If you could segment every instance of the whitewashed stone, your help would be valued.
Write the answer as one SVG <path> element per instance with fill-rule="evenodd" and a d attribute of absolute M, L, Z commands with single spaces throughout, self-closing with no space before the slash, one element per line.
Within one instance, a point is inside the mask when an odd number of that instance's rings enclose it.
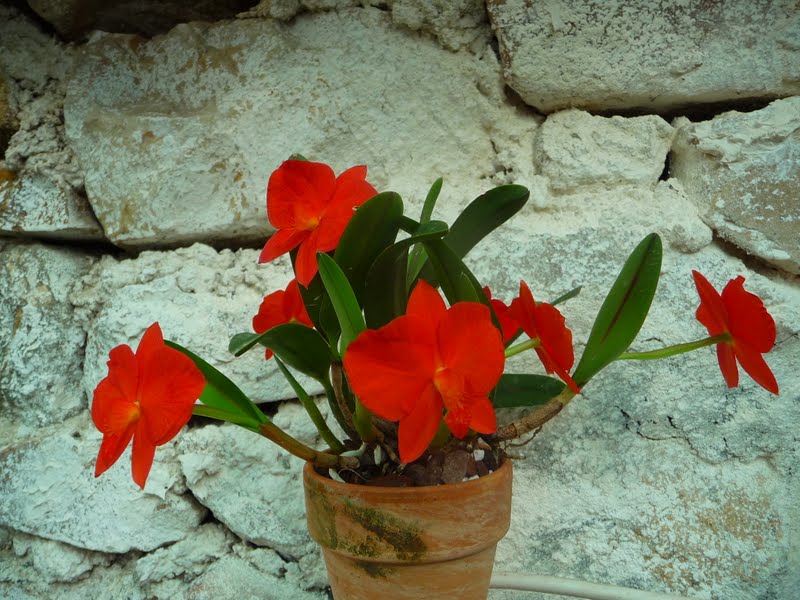
<path fill-rule="evenodd" d="M 136 576 L 141 584 L 157 583 L 167 579 L 195 577 L 203 573 L 209 565 L 228 553 L 233 542 L 233 538 L 227 530 L 217 525 L 209 523 L 203 525 L 195 531 L 191 532 L 187 537 L 167 547 L 158 549 L 138 559 L 135 568 Z"/>
<path fill-rule="evenodd" d="M 699 207 L 705 221 L 725 240 L 777 267 L 800 275 L 800 139 L 800 96 L 774 102 L 764 109 L 748 113 L 727 112 L 708 121 L 693 123 L 682 117 L 675 122 L 678 132 L 670 166 L 671 174 L 680 182 L 684 191 Z"/>
<path fill-rule="evenodd" d="M 609 118 L 594 116 L 582 111 L 569 110 L 556 113 L 548 117 L 540 129 L 534 143 L 534 160 L 540 174 L 548 178 L 551 190 L 558 192 L 569 191 L 588 186 L 600 186 L 609 187 L 626 184 L 631 185 L 654 186 L 664 169 L 666 158 L 671 145 L 674 129 L 658 116 L 648 116 L 627 118 L 616 116 Z"/>
<path fill-rule="evenodd" d="M 301 472 L 304 463 L 268 440 L 242 428 L 228 424 L 220 426 L 212 425 L 185 433 L 180 440 L 180 462 L 188 487 L 199 501 L 213 512 L 216 518 L 244 540 L 276 550 L 282 554 L 297 558 L 309 552 L 313 543 L 306 530 L 304 499 Z"/>
<path fill-rule="evenodd" d="M 130 471 L 130 448 L 123 454 L 118 463 L 97 479 L 93 478 L 94 464 L 101 437 L 92 424 L 87 413 L 66 421 L 60 427 L 50 426 L 42 436 L 24 441 L 0 453 L 0 498 L 0 525 L 44 538 L 64 542 L 76 547 L 107 552 L 123 553 L 134 549 L 148 551 L 182 539 L 199 524 L 206 512 L 190 498 L 181 494 L 183 484 L 172 443 L 159 448 L 144 492 L 133 483 Z"/>
<path fill-rule="evenodd" d="M 48 583 L 73 581 L 82 577 L 98 565 L 106 565 L 111 561 L 111 557 L 102 553 L 88 551 L 58 542 L 18 533 L 14 535 L 13 546 L 14 553 L 19 557 L 27 556 L 41 579 Z"/>
<path fill-rule="evenodd" d="M 477 49 L 488 42 L 491 31 L 488 25 L 484 0 L 391 0 L 392 21 L 396 24 L 408 27 L 413 30 L 429 33 L 435 36 L 445 48 L 455 51 L 465 48 Z"/>
<path fill-rule="evenodd" d="M 109 239 L 122 246 L 136 247 L 183 243 L 199 240 L 263 240 L 267 232 L 263 192 L 269 173 L 294 152 L 331 163 L 338 172 L 359 162 L 370 166 L 369 180 L 379 189 L 392 189 L 419 203 L 433 180 L 444 174 L 448 179 L 449 191 L 465 202 L 497 174 L 490 158 L 513 142 L 500 140 L 493 149 L 494 135 L 522 119 L 502 96 L 496 60 L 490 50 L 480 56 L 442 51 L 435 43 L 392 27 L 389 16 L 380 10 L 365 8 L 301 15 L 288 24 L 252 19 L 216 25 L 189 24 L 176 27 L 170 34 L 141 44 L 125 36 L 102 36 L 87 46 L 70 83 L 65 110 L 66 131 L 86 170 L 86 192 Z"/>
<path fill-rule="evenodd" d="M 276 600 L 324 600 L 328 598 L 327 593 L 302 591 L 286 580 L 265 573 L 248 561 L 234 556 L 227 556 L 212 564 L 205 573 L 192 582 L 185 596 L 186 600 L 234 600 L 243 599 Z"/>
<path fill-rule="evenodd" d="M 40 171 L 27 172 L 20 178 L 15 177 L 4 182 L 0 182 L 0 234 L 21 237 L 31 237 L 54 240 L 100 241 L 105 237 L 85 197 L 78 195 L 73 188 L 57 183 Z"/>
<path fill-rule="evenodd" d="M 136 349 L 145 329 L 153 322 L 159 322 L 164 336 L 186 347 L 223 372 L 254 401 L 261 402 L 295 397 L 273 361 L 266 361 L 262 350 L 257 348 L 238 358 L 228 351 L 229 340 L 236 333 L 252 331 L 252 318 L 257 312 L 263 296 L 278 289 L 284 289 L 292 277 L 288 256 L 267 265 L 257 265 L 258 250 L 242 250 L 235 253 L 225 250 L 218 252 L 208 246 L 198 245 L 169 252 L 154 251 L 141 253 L 137 258 L 118 261 L 108 256 L 101 259 L 76 288 L 70 299 L 78 309 L 75 317 L 87 330 L 83 380 L 84 388 L 90 398 L 97 383 L 106 376 L 108 353 L 113 347 L 125 343 Z M 309 393 L 317 393 L 322 390 L 319 384 L 298 375 L 298 379 Z"/>
<path fill-rule="evenodd" d="M 800 20 L 794 0 L 763 2 L 736 0 L 723 3 L 691 3 L 680 0 L 622 1 L 611 7 L 605 1 L 589 0 L 570 2 L 531 2 L 527 0 L 489 0 L 486 8 L 498 39 L 505 80 L 528 104 L 545 113 L 572 107 L 594 111 L 630 109 L 663 112 L 693 104 L 781 97 L 800 92 L 800 64 L 796 55 L 800 46 Z"/>
<path fill-rule="evenodd" d="M 0 7 L 0 74 L 6 83 L 9 118 L 4 120 L 0 114 L 0 127 L 7 127 L 10 119 L 14 126 L 1 160 L 0 167 L 7 175 L 0 180 L 0 235 L 18 235 L 59 239 L 100 240 L 104 233 L 93 214 L 86 198 L 82 196 L 83 174 L 75 156 L 64 140 L 63 109 L 66 71 L 70 70 L 74 53 L 72 48 L 59 43 L 43 33 L 31 22 L 8 7 Z"/>
<path fill-rule="evenodd" d="M 699 302 L 689 271 L 697 268 L 719 289 L 738 273 L 747 277 L 746 288 L 760 295 L 778 324 L 778 346 L 765 357 L 781 385 L 781 395 L 774 397 L 741 373 L 741 388 L 727 390 L 711 347 L 667 360 L 612 365 L 586 386 L 583 393 L 526 446 L 510 450 L 525 457 L 515 463 L 515 488 L 511 530 L 498 549 L 498 571 L 555 575 L 699 597 L 778 599 L 791 596 L 799 582 L 795 567 L 798 533 L 796 427 L 800 414 L 800 386 L 795 365 L 800 346 L 800 289 L 778 274 L 759 275 L 694 232 L 709 232 L 688 200 L 663 181 L 651 195 L 638 188 L 562 195 L 545 210 L 530 206 L 505 227 L 496 244 L 476 248 L 467 261 L 500 299 L 516 296 L 519 277 L 526 279 L 536 299 L 549 300 L 578 285 L 584 285 L 580 295 L 562 306 L 580 357 L 597 310 L 627 254 L 646 233 L 655 229 L 664 236 L 665 252 L 661 281 L 654 306 L 632 350 L 648 350 L 705 337 L 706 331 L 693 316 Z M 508 360 L 509 371 L 529 371 L 542 368 L 521 356 Z M 515 593 L 494 591 L 491 600 L 516 600 Z"/>
<path fill-rule="evenodd" d="M 0 248 L 0 410 L 4 417 L 15 420 L 18 425 L 43 426 L 58 423 L 82 410 L 85 405 L 85 398 L 80 385 L 83 351 L 86 338 L 84 331 L 75 321 L 72 307 L 68 300 L 68 293 L 75 281 L 87 273 L 95 259 L 86 253 L 39 244 L 18 244 L 12 243 Z"/>

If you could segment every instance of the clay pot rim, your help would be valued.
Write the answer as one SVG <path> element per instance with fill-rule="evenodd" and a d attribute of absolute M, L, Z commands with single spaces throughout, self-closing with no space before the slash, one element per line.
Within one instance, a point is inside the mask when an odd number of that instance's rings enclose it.
<path fill-rule="evenodd" d="M 460 487 L 465 488 L 473 487 L 477 489 L 490 483 L 491 479 L 505 476 L 506 471 L 512 470 L 511 459 L 504 457 L 500 466 L 490 473 L 484 476 L 460 482 L 425 486 L 373 486 L 362 484 L 339 482 L 319 474 L 311 462 L 306 462 L 303 469 L 304 479 L 318 481 L 321 485 L 325 485 L 332 492 L 346 496 L 352 493 L 354 489 L 361 490 L 369 490 L 369 494 L 377 496 L 384 495 L 418 497 L 427 495 L 432 496 L 438 496 L 444 488 L 451 489 Z"/>

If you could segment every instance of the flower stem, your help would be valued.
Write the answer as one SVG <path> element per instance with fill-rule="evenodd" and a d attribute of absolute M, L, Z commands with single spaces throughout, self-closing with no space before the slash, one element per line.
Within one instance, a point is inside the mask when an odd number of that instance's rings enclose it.
<path fill-rule="evenodd" d="M 336 362 L 332 366 L 333 385 L 329 382 L 325 380 L 321 382 L 326 393 L 331 412 L 336 420 L 349 437 L 355 439 L 356 433 L 352 421 L 352 415 L 344 400 L 341 390 L 341 379 L 338 380 L 337 386 L 337 376 L 341 378 L 341 367 Z"/>
<path fill-rule="evenodd" d="M 353 469 L 358 467 L 360 463 L 356 457 L 343 456 L 317 451 L 294 438 L 285 432 L 270 421 L 260 425 L 258 433 L 265 437 L 299 458 L 324 468 L 342 468 Z"/>
<path fill-rule="evenodd" d="M 655 350 L 642 352 L 627 352 L 620 355 L 616 360 L 654 360 L 668 357 L 684 353 L 708 346 L 731 341 L 731 336 L 728 332 L 718 335 L 691 342 L 674 345 Z"/>
<path fill-rule="evenodd" d="M 515 439 L 541 426 L 561 412 L 561 411 L 571 400 L 576 394 L 569 387 L 565 387 L 558 395 L 551 399 L 545 404 L 528 413 L 520 419 L 509 424 L 499 429 L 494 437 L 496 440 L 503 441 Z"/>
<path fill-rule="evenodd" d="M 510 347 L 505 350 L 505 357 L 509 358 L 515 355 L 530 349 L 534 349 L 540 347 L 541 343 L 538 337 L 533 339 L 530 339 Z"/>

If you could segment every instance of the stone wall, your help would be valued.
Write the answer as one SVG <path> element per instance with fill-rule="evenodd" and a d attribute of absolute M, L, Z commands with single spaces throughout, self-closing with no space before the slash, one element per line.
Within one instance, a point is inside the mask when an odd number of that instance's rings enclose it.
<path fill-rule="evenodd" d="M 542 2 L 457 0 L 274 0 L 193 4 L 31 0 L 0 8 L 0 598 L 325 599 L 325 570 L 305 529 L 299 462 L 237 427 L 196 421 L 160 450 L 144 493 L 132 483 L 124 458 L 99 480 L 91 476 L 99 439 L 87 411 L 111 346 L 136 342 L 147 325 L 157 319 L 168 337 L 191 346 L 234 379 L 296 437 L 320 443 L 278 372 L 255 353 L 234 361 L 226 349 L 228 336 L 247 329 L 263 295 L 285 286 L 291 275 L 287 261 L 257 266 L 258 249 L 269 234 L 263 192 L 268 174 L 294 151 L 342 168 L 364 163 L 376 188 L 397 190 L 414 212 L 434 178 L 445 177 L 438 214 L 449 220 L 473 198 L 494 185 L 515 181 L 532 189 L 532 200 L 502 233 L 470 254 L 470 265 L 500 298 L 511 299 L 522 277 L 543 300 L 583 284 L 582 294 L 563 307 L 580 353 L 599 305 L 625 256 L 642 236 L 656 230 L 666 243 L 660 292 L 635 348 L 643 350 L 699 338 L 706 332 L 693 317 L 698 303 L 689 272 L 698 268 L 718 287 L 739 273 L 765 301 L 777 323 L 779 340 L 767 358 L 782 388 L 774 397 L 744 376 L 740 388 L 725 388 L 711 348 L 659 363 L 614 365 L 517 453 L 512 528 L 498 548 L 497 570 L 564 576 L 718 600 L 792 600 L 800 587 L 800 377 L 800 9 L 791 1 L 688 3 L 675 0 Z M 539 598 L 534 594 L 492 591 L 490 599 Z"/>

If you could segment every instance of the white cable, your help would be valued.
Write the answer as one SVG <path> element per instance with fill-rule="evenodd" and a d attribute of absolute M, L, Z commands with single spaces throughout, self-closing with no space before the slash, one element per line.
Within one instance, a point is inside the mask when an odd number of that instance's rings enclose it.
<path fill-rule="evenodd" d="M 645 591 L 604 584 L 597 584 L 557 577 L 510 574 L 492 574 L 490 588 L 501 589 L 509 589 L 562 595 L 592 600 L 691 600 L 686 597 Z"/>

